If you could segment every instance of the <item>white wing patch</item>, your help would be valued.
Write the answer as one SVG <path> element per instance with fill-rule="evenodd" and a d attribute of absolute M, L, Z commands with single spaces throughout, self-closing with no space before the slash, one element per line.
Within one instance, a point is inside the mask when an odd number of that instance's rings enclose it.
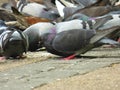
<path fill-rule="evenodd" d="M 56 5 L 56 6 L 61 17 L 64 17 L 64 13 L 63 10 L 65 7 L 65 6 L 61 4 L 58 0 L 55 1 Z"/>

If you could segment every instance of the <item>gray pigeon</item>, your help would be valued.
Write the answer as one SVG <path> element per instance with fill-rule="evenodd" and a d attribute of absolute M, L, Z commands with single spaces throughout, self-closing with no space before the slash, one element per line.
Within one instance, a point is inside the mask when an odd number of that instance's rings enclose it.
<path fill-rule="evenodd" d="M 38 23 L 32 25 L 23 31 L 23 34 L 26 34 L 28 37 L 29 45 L 29 49 L 27 50 L 31 51 L 35 51 L 43 46 L 43 41 L 41 39 L 42 35 L 46 34 L 44 33 L 49 33 L 50 31 L 54 26 L 54 24 L 47 22 L 40 23 L 42 22 Z"/>
<path fill-rule="evenodd" d="M 47 48 L 47 49 L 50 52 L 54 54 L 62 56 L 66 56 L 71 54 L 72 56 L 72 54 L 79 55 L 83 54 L 92 49 L 96 47 L 98 47 L 104 44 L 120 45 L 120 43 L 119 43 L 115 41 L 110 39 L 108 39 L 104 38 L 110 34 L 116 34 L 112 32 L 118 32 L 118 30 L 120 27 L 113 27 L 108 29 L 107 30 L 97 31 L 97 32 L 94 30 L 89 30 L 77 29 L 65 31 L 63 31 L 55 35 L 53 34 L 54 35 L 52 39 L 49 39 L 49 36 L 52 34 L 46 35 L 48 36 L 48 40 L 47 38 L 45 44 Z"/>
<path fill-rule="evenodd" d="M 27 2 L 27 0 L 19 0 L 16 4 L 16 9 L 17 7 L 18 11 L 24 13 L 24 14 L 33 16 L 42 18 L 46 18 L 50 20 L 54 20 L 59 17 L 59 15 L 56 11 L 52 10 L 49 10 L 45 5 L 33 2 Z M 14 3 L 14 0 L 11 1 Z"/>
<path fill-rule="evenodd" d="M 75 20 L 75 23 L 72 22 L 72 20 L 68 22 L 63 22 L 56 24 L 56 28 L 52 29 L 51 32 L 44 34 L 42 37 L 43 42 L 45 47 L 46 47 L 47 51 L 53 54 L 55 54 L 61 56 L 68 56 L 73 54 L 78 55 L 83 54 L 88 51 L 96 47 L 98 47 L 104 44 L 108 44 L 117 45 L 119 46 L 119 43 L 111 39 L 112 35 L 114 35 L 119 32 L 119 30 L 120 26 L 116 26 L 118 25 L 112 27 L 100 30 L 96 30 L 88 28 L 84 29 L 81 27 L 79 27 L 83 25 L 81 24 L 82 25 L 78 25 L 79 20 Z M 70 23 L 71 22 L 73 23 Z"/>
<path fill-rule="evenodd" d="M 23 31 L 17 30 L 14 28 L 7 27 L 3 21 L 1 19 L 0 21 L 0 54 L 1 56 L 5 56 L 7 58 L 11 57 L 15 58 L 20 57 L 22 56 L 24 52 L 26 53 L 28 49 L 28 39 L 26 35 L 21 32 Z"/>
<path fill-rule="evenodd" d="M 84 14 L 90 17 L 97 17 L 102 16 L 109 13 L 109 12 L 114 11 L 119 11 L 120 9 L 120 7 L 118 6 L 96 6 L 92 7 L 88 7 L 81 9 L 75 10 L 75 12 L 74 12 L 70 15 L 68 15 L 70 16 L 64 19 L 66 19 L 71 17 L 76 14 Z"/>

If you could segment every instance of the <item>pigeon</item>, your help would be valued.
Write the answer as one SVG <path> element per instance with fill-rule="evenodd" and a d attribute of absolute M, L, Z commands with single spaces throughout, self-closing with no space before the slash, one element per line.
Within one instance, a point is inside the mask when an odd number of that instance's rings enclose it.
<path fill-rule="evenodd" d="M 26 34 L 28 36 L 29 46 L 28 50 L 31 51 L 36 51 L 38 49 L 43 47 L 43 41 L 41 39 L 42 35 L 46 34 L 44 33 L 49 33 L 52 28 L 54 28 L 54 23 L 44 22 L 40 22 L 35 24 L 34 24 L 27 28 L 23 31 L 23 34 Z"/>
<path fill-rule="evenodd" d="M 112 33 L 112 35 L 114 31 L 117 31 L 118 33 L 118 30 L 120 27 L 113 27 L 105 30 L 99 31 L 97 31 L 88 29 L 88 30 L 81 29 L 77 29 L 65 31 L 63 31 L 59 33 L 55 34 L 51 34 L 51 33 L 46 35 L 43 39 L 47 41 L 44 41 L 45 47 L 47 48 L 48 52 L 49 52 L 56 55 L 63 56 L 65 57 L 70 55 L 75 54 L 76 56 L 79 55 L 83 54 L 92 49 L 100 46 L 105 44 L 120 45 L 120 43 L 119 43 L 115 41 L 110 39 L 106 39 L 105 37 L 110 34 Z M 49 37 L 53 36 L 52 37 L 52 38 Z"/>
<path fill-rule="evenodd" d="M 19 12 L 21 12 L 26 15 L 29 15 L 42 18 L 46 18 L 50 20 L 54 20 L 59 17 L 59 14 L 55 12 L 53 11 L 55 10 L 49 10 L 45 5 L 33 2 L 29 2 L 31 3 L 27 2 L 27 0 L 19 0 L 16 4 L 16 8 L 17 8 Z M 13 1 L 14 3 L 14 0 Z"/>
<path fill-rule="evenodd" d="M 61 56 L 67 56 L 71 55 L 75 53 L 75 55 L 82 54 L 83 54 L 88 51 L 92 49 L 93 48 L 98 47 L 104 44 L 110 44 L 114 45 L 114 44 L 119 46 L 119 43 L 111 39 L 112 35 L 118 34 L 120 26 L 116 25 L 113 26 L 108 28 L 105 28 L 101 30 L 99 30 L 99 27 L 104 26 L 104 24 L 108 23 L 109 19 L 112 20 L 112 16 L 107 17 L 107 18 L 106 22 L 104 22 L 106 17 L 99 21 L 97 25 L 92 28 L 87 24 L 85 25 L 88 27 L 84 28 L 82 27 L 86 27 L 81 23 L 84 21 L 80 20 L 72 20 L 64 22 L 56 23 L 54 28 L 51 29 L 50 32 L 47 33 L 42 36 L 43 45 L 45 46 L 47 51 L 53 54 Z M 79 53 L 77 52 L 80 51 Z M 84 51 L 83 49 L 84 47 Z"/>
<path fill-rule="evenodd" d="M 59 30 L 58 29 L 65 31 L 64 30 L 66 29 L 68 30 L 69 29 L 97 29 L 101 27 L 110 20 L 114 19 L 113 18 L 113 16 L 111 15 L 107 15 L 99 17 L 96 17 L 92 18 L 87 16 L 83 14 L 78 14 L 80 15 L 76 15 L 70 18 L 69 18 L 66 20 L 62 22 L 57 23 L 56 26 L 57 24 L 56 28 L 59 28 L 57 29 L 59 32 Z M 74 24 L 74 28 L 73 26 Z"/>
<path fill-rule="evenodd" d="M 92 7 L 88 7 L 81 9 L 78 8 L 72 13 L 71 14 L 69 9 L 71 8 L 69 8 L 63 11 L 65 11 L 69 10 L 70 15 L 67 15 L 69 16 L 64 19 L 66 19 L 71 17 L 76 14 L 84 14 L 89 17 L 97 17 L 102 16 L 109 13 L 113 11 L 119 11 L 120 9 L 120 7 L 118 6 L 90 6 Z M 64 12 L 64 14 L 65 14 L 65 13 Z"/>
<path fill-rule="evenodd" d="M 14 28 L 9 27 L 3 22 L 5 21 L 0 20 L 0 54 L 1 56 L 5 56 L 7 58 L 11 58 L 9 57 L 16 58 L 20 58 L 22 57 L 24 52 L 26 53 L 28 49 L 29 45 L 28 43 L 28 39 L 26 35 L 22 33 L 23 32 Z"/>
<path fill-rule="evenodd" d="M 47 34 L 43 37 L 44 45 L 45 46 L 47 51 L 53 54 L 61 56 L 68 56 L 75 53 L 73 52 L 77 50 L 81 47 L 85 47 L 83 46 L 89 42 L 87 40 L 92 37 L 95 33 L 95 32 L 94 30 L 90 30 L 76 29 L 71 29 L 71 30 L 59 32 L 60 33 L 51 33 Z"/>
<path fill-rule="evenodd" d="M 112 6 L 109 7 L 106 7 L 107 5 L 111 5 L 111 3 L 109 2 L 109 0 L 73 0 L 71 2 L 69 2 L 70 0 L 67 0 L 67 1 L 66 0 L 55 0 L 55 4 L 57 8 L 60 15 L 62 18 L 65 18 L 65 13 L 64 13 L 64 9 L 66 9 L 65 11 L 68 11 L 69 10 L 69 14 L 71 14 L 68 16 L 75 14 L 75 13 L 82 13 L 88 15 L 88 16 L 95 16 L 95 13 L 96 13 L 97 16 L 98 16 L 97 14 L 100 14 L 99 16 L 102 14 L 103 15 L 104 13 L 107 13 L 109 9 L 111 10 Z M 96 13 L 96 12 L 98 12 L 98 11 L 103 11 L 103 13 L 101 12 L 100 13 Z M 76 4 L 77 3 L 77 4 Z M 111 8 L 110 8 L 111 7 Z M 66 8 L 67 8 L 67 9 Z M 104 11 L 103 10 L 104 10 Z M 95 12 L 94 12 L 95 11 Z"/>
<path fill-rule="evenodd" d="M 119 15 L 120 12 L 119 11 L 116 11 L 109 13 L 105 15 L 97 17 L 89 17 L 83 14 L 76 14 L 71 17 L 70 17 L 64 20 L 67 21 L 68 21 L 72 20 L 70 21 L 78 19 L 83 21 L 84 22 L 88 23 L 88 25 L 85 25 L 85 23 L 83 23 L 84 28 L 86 26 L 92 27 L 90 28 L 94 29 L 92 28 L 100 30 L 110 28 L 114 26 L 120 26 L 119 22 L 120 24 L 120 13 Z"/>

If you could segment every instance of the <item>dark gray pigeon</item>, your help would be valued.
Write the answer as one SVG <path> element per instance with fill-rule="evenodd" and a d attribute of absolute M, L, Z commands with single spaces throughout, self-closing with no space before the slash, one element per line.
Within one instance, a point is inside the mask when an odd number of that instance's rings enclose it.
<path fill-rule="evenodd" d="M 21 57 L 25 51 L 26 54 L 28 47 L 28 40 L 26 35 L 21 32 L 23 31 L 17 30 L 14 28 L 7 27 L 3 21 L 1 19 L 0 21 L 0 54 L 1 56 L 5 56 L 6 58 L 13 57 L 14 58 Z"/>
<path fill-rule="evenodd" d="M 59 55 L 62 56 L 68 56 L 72 54 L 78 55 L 83 54 L 88 51 L 96 47 L 98 47 L 104 44 L 110 44 L 114 45 L 114 44 L 118 45 L 120 44 L 115 41 L 110 39 L 112 35 L 113 35 L 119 32 L 119 28 L 120 28 L 118 25 L 108 28 L 101 30 L 87 29 L 88 28 L 84 29 L 81 28 L 83 27 L 79 27 L 83 25 L 77 25 L 81 23 L 77 23 L 80 22 L 75 20 L 75 23 L 69 23 L 73 21 L 65 22 L 63 22 L 56 24 L 56 28 L 52 29 L 51 28 L 51 32 L 44 34 L 42 37 L 43 42 L 45 47 L 46 47 L 47 51 L 53 54 Z M 105 38 L 107 37 L 108 39 Z"/>
<path fill-rule="evenodd" d="M 117 30 L 117 32 L 120 30 L 118 30 L 120 27 L 113 27 L 105 30 L 95 32 L 95 30 L 81 30 L 83 29 L 74 30 L 64 31 L 57 34 L 56 35 L 53 40 L 52 42 L 51 40 L 51 45 L 53 48 L 55 50 L 62 53 L 64 55 L 73 54 L 71 53 L 75 54 L 74 53 L 77 55 L 83 54 L 92 49 L 96 47 L 98 47 L 104 44 L 110 44 L 115 45 L 113 44 L 119 45 L 120 45 L 120 44 L 115 41 L 110 39 L 108 39 L 104 38 L 110 34 L 115 34 Z"/>

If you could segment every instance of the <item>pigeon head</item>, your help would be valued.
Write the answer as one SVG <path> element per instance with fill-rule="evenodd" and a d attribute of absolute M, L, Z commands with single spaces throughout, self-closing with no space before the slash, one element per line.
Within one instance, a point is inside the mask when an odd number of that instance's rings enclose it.
<path fill-rule="evenodd" d="M 28 43 L 27 36 L 24 35 L 21 31 L 17 30 L 9 31 L 11 30 L 7 30 L 5 31 L 1 34 L 1 38 L 2 37 L 0 41 L 1 43 L 1 51 L 2 55 L 8 58 L 11 57 L 15 58 L 19 56 L 22 56 L 25 51 L 26 54 L 28 47 Z"/>

